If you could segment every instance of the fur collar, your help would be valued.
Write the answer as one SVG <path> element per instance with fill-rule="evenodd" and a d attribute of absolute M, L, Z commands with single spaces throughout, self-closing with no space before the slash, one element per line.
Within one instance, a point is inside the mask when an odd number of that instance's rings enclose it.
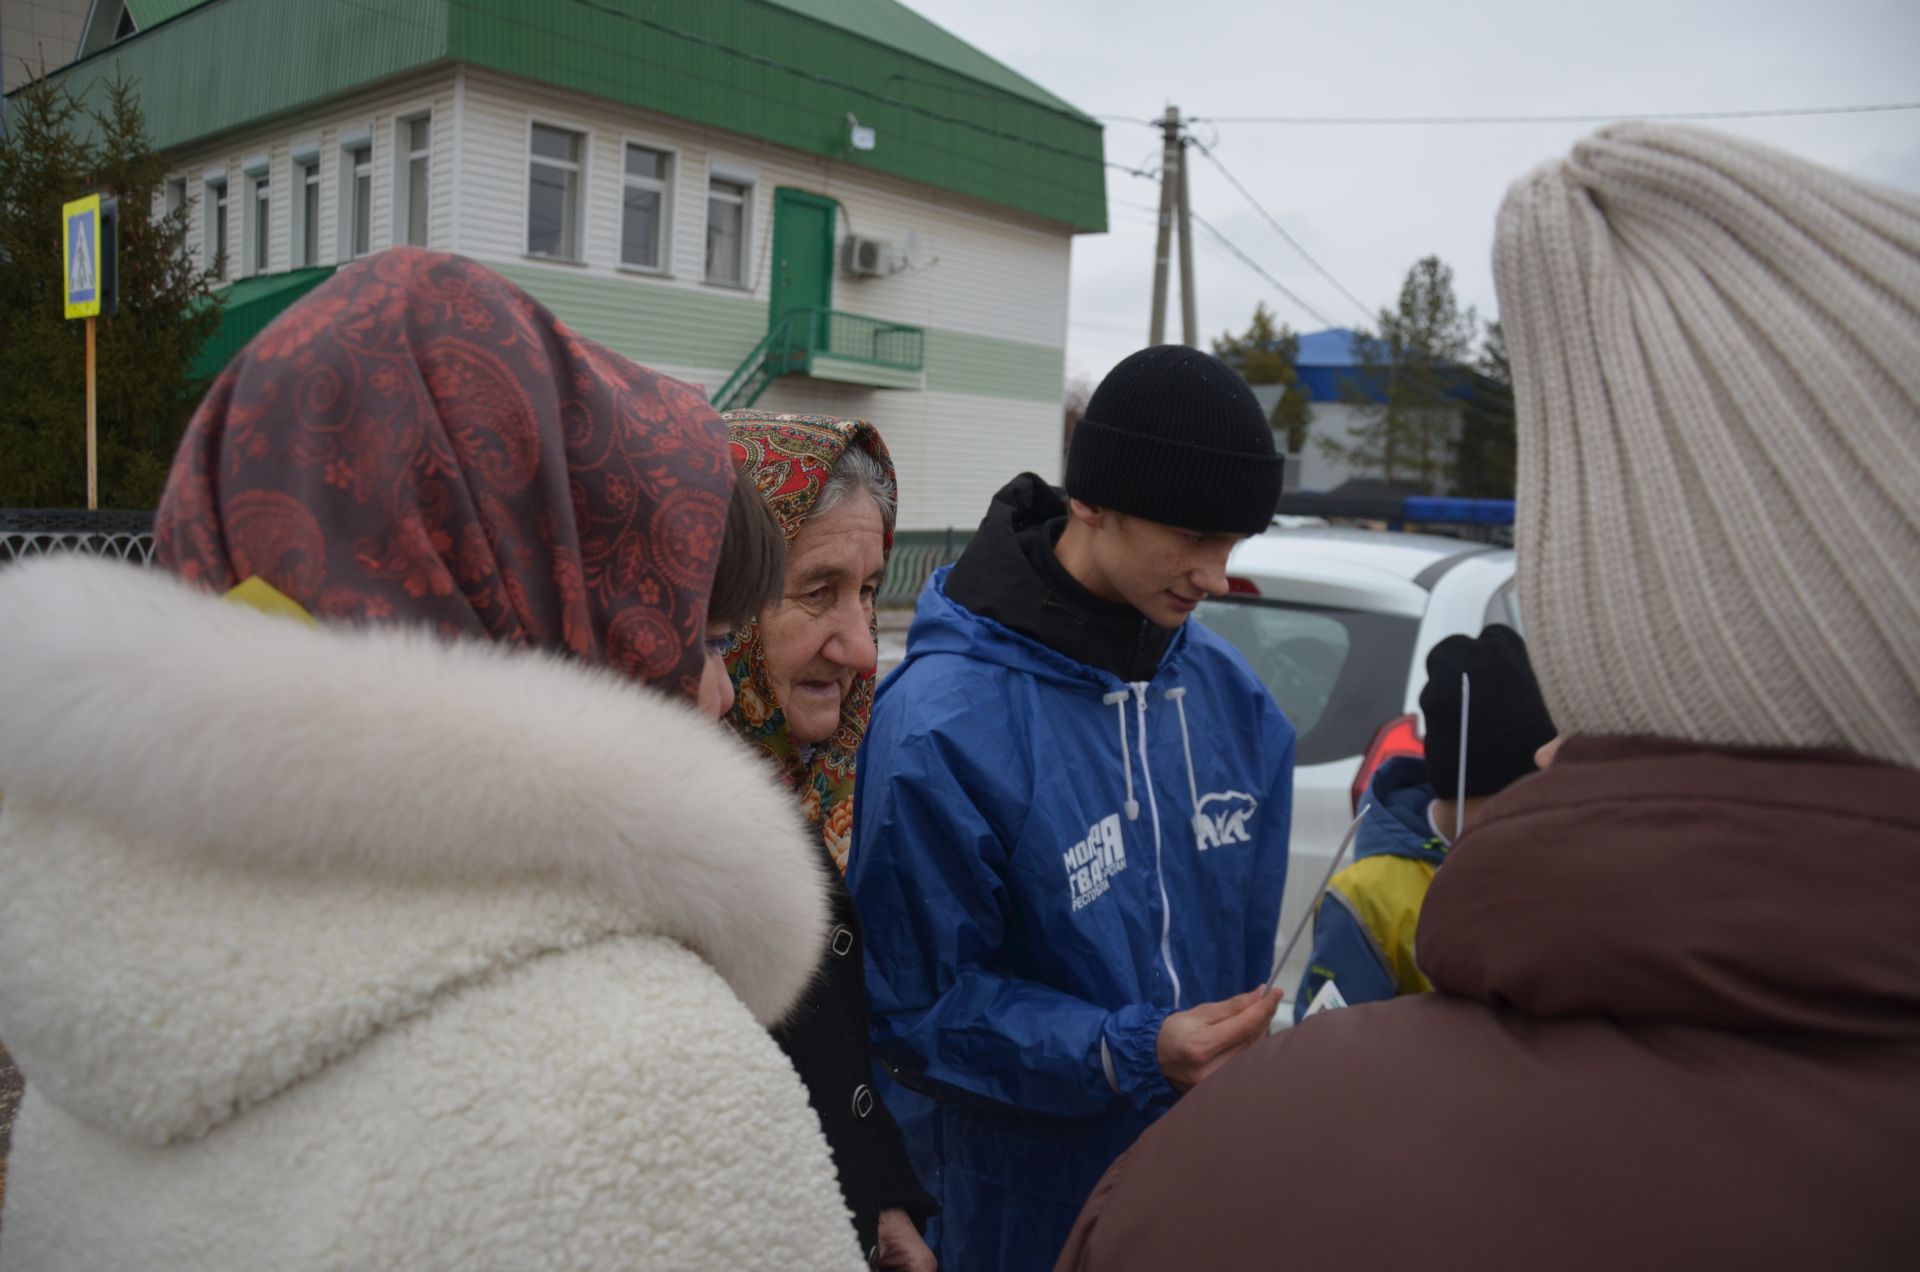
<path fill-rule="evenodd" d="M 827 919 L 826 878 L 791 793 L 725 729 L 650 691 L 563 659 L 388 628 L 318 630 L 217 600 L 153 571 L 70 556 L 0 570 L 0 793 L 0 961 L 11 970 L 0 990 L 0 1036 L 99 1118 L 159 1139 L 204 1127 L 415 1010 L 451 983 L 610 934 L 661 934 L 686 945 L 715 968 L 763 1024 L 781 1019 L 815 974 Z M 224 1066 L 190 1034 L 246 1031 L 249 1013 L 270 1018 L 209 1090 L 204 1072 L 172 1094 L 85 1090 L 117 1083 L 111 1052 L 180 1046 L 174 1070 Z M 169 1012 L 188 1023 L 157 1030 L 148 1027 Z"/>

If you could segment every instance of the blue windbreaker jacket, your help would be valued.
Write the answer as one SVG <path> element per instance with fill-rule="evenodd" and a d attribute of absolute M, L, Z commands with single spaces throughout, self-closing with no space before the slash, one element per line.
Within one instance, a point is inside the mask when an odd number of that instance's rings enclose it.
<path fill-rule="evenodd" d="M 943 568 L 922 592 L 904 663 L 880 688 L 858 766 L 850 882 L 864 921 L 875 1048 L 900 1078 L 934 1100 L 896 1089 L 897 1114 L 919 1160 L 937 1160 L 942 1266 L 963 1269 L 1049 1268 L 1099 1175 L 1176 1097 L 1155 1062 L 1157 1035 L 1167 1013 L 1260 987 L 1270 970 L 1287 858 L 1295 732 L 1235 649 L 1193 620 L 1175 636 L 1151 681 L 1130 686 L 964 608 L 945 596 Z"/>
<path fill-rule="evenodd" d="M 1434 834 L 1427 811 L 1435 797 L 1423 759 L 1401 756 L 1386 762 L 1374 775 L 1362 804 L 1370 809 L 1355 835 L 1355 861 L 1335 875 L 1315 914 L 1312 953 L 1296 999 L 1294 1018 L 1301 1021 L 1321 987 L 1331 979 L 1346 1005 L 1390 999 L 1401 993 L 1421 992 L 1432 988 L 1414 960 L 1414 936 L 1427 889 L 1449 850 L 1446 841 Z"/>

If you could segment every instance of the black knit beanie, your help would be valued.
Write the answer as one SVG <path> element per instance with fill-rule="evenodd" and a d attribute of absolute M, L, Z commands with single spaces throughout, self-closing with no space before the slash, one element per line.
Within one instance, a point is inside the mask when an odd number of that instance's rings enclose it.
<path fill-rule="evenodd" d="M 1425 755 L 1430 783 L 1439 799 L 1455 799 L 1459 783 L 1463 674 L 1469 679 L 1465 797 L 1492 795 L 1536 769 L 1534 753 L 1557 734 L 1530 665 L 1524 640 L 1510 626 L 1489 625 L 1477 639 L 1455 634 L 1436 644 L 1426 659 L 1428 679 L 1419 699 L 1426 721 Z"/>
<path fill-rule="evenodd" d="M 1276 452 L 1271 426 L 1242 376 L 1218 358 L 1188 346 L 1160 345 L 1137 352 L 1115 366 L 1097 388 L 1073 431 L 1064 483 L 1072 498 L 1189 531 L 1255 534 L 1268 529 L 1281 496 L 1283 457 Z"/>

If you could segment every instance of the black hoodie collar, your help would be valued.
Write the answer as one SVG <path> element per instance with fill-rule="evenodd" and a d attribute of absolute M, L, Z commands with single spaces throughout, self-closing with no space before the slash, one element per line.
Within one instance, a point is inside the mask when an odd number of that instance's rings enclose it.
<path fill-rule="evenodd" d="M 945 582 L 947 598 L 976 614 L 995 621 L 1081 663 L 1107 671 L 1130 683 L 1151 680 L 1178 629 L 1161 628 L 1128 604 L 1101 599 L 1083 586 L 1060 564 L 1053 550 L 1069 512 L 1065 498 L 1036 475 L 1026 472 L 998 491 L 971 541 Z"/>

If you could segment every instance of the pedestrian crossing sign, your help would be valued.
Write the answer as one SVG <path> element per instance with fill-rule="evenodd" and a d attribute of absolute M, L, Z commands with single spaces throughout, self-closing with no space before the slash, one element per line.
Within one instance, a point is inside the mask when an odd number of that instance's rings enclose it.
<path fill-rule="evenodd" d="M 101 313 L 100 245 L 101 241 L 101 197 L 94 195 L 63 205 L 64 238 L 64 279 L 65 317 L 69 319 L 94 317 Z"/>

